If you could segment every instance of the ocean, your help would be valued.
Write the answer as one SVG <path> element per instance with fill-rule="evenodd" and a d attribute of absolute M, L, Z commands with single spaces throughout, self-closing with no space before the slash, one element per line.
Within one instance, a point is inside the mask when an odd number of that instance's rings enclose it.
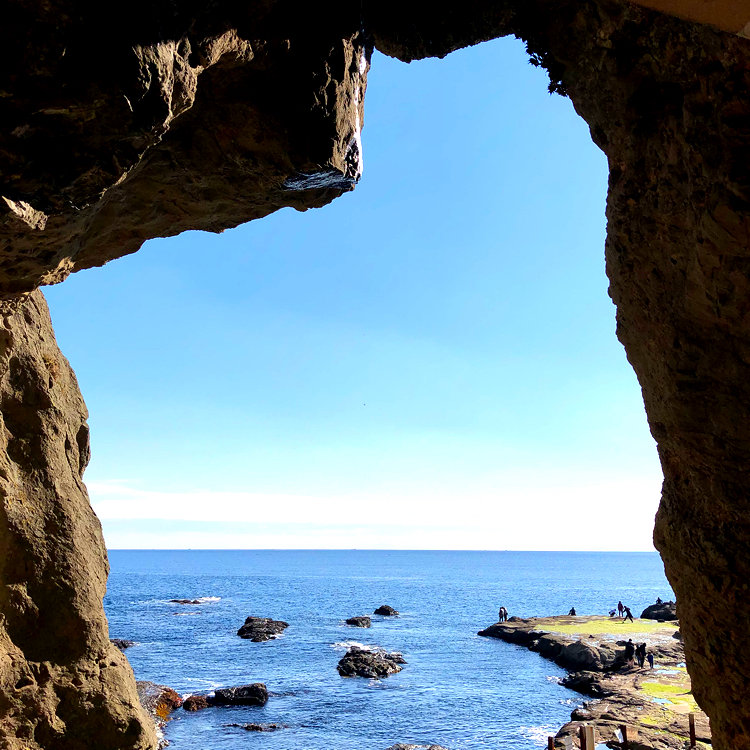
<path fill-rule="evenodd" d="M 105 604 L 112 637 L 131 639 L 139 644 L 126 651 L 137 678 L 168 685 L 183 695 L 254 682 L 265 682 L 271 695 L 265 707 L 213 707 L 192 714 L 178 709 L 164 732 L 173 750 L 385 750 L 395 743 L 440 744 L 451 750 L 529 750 L 546 747 L 546 735 L 555 733 L 584 698 L 558 684 L 564 670 L 528 650 L 475 634 L 496 620 L 501 604 L 514 616 L 565 614 L 574 606 L 578 614 L 605 614 L 621 600 L 637 615 L 651 602 L 674 598 L 657 553 L 402 551 L 138 551 L 110 550 L 111 573 Z M 381 680 L 340 677 L 335 668 L 348 644 L 374 645 L 401 652 L 407 661 L 402 672 Z M 254 644 L 235 635 L 248 615 L 284 620 L 291 625 L 277 640 Z M 371 629 L 348 627 L 345 618 L 371 613 L 383 603 L 399 610 L 399 618 L 373 616 Z M 228 723 L 281 723 L 286 728 L 272 733 L 249 732 Z M 200 606 L 169 603 L 173 598 L 202 599 Z"/>

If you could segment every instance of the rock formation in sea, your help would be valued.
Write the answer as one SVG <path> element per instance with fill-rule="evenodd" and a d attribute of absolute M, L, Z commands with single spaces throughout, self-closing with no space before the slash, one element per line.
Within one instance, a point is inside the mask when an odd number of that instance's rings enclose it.
<path fill-rule="evenodd" d="M 350 618 L 346 619 L 346 624 L 353 627 L 370 628 L 371 626 L 371 618 L 368 616 L 357 616 Z"/>
<path fill-rule="evenodd" d="M 380 605 L 374 612 L 374 614 L 384 616 L 396 616 L 400 613 L 390 605 Z"/>
<path fill-rule="evenodd" d="M 254 642 L 262 642 L 278 638 L 289 625 L 288 623 L 267 618 L 249 616 L 238 630 L 237 633 L 241 638 L 250 640 Z"/>
<path fill-rule="evenodd" d="M 665 478 L 654 537 L 679 604 L 687 663 L 696 697 L 711 716 L 715 748 L 750 750 L 750 707 L 744 697 L 750 665 L 747 543 L 750 370 L 748 226 L 750 222 L 747 134 L 750 42 L 736 35 L 748 21 L 741 4 L 642 0 L 722 30 L 614 0 L 469 0 L 436 13 L 427 1 L 362 3 L 243 3 L 115 5 L 103 12 L 74 0 L 51 4 L 21 0 L 7 9 L 0 27 L 0 178 L 0 319 L 0 454 L 0 536 L 4 552 L 0 572 L 0 722 L 16 748 L 61 750 L 74 745 L 127 750 L 153 746 L 153 733 L 140 708 L 128 661 L 108 642 L 102 604 L 107 567 L 99 526 L 90 509 L 81 478 L 89 453 L 85 409 L 70 369 L 55 347 L 41 295 L 34 289 L 137 250 L 145 239 L 198 228 L 217 232 L 288 206 L 301 210 L 323 205 L 353 187 L 360 175 L 364 93 L 371 48 L 406 61 L 445 54 L 462 47 L 510 33 L 525 40 L 532 62 L 548 70 L 551 90 L 568 95 L 610 163 L 606 260 L 619 337 L 638 377 Z"/>
<path fill-rule="evenodd" d="M 193 712 L 204 709 L 209 707 L 208 699 L 206 695 L 195 694 L 187 697 L 183 703 L 183 709 L 190 712 Z"/>
<path fill-rule="evenodd" d="M 380 648 L 365 648 L 358 646 L 352 646 L 338 663 L 337 670 L 342 677 L 352 677 L 357 676 L 371 678 L 383 678 L 401 671 L 402 665 L 407 663 L 399 652 L 389 652 Z"/>
<path fill-rule="evenodd" d="M 216 689 L 213 696 L 208 696 L 208 701 L 209 705 L 248 705 L 263 706 L 268 700 L 268 691 L 265 684 L 261 683 L 251 684 L 227 688 Z"/>

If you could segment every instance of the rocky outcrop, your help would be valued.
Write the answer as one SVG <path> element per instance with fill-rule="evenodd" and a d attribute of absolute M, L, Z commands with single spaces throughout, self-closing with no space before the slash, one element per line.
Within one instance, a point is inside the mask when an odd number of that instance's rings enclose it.
<path fill-rule="evenodd" d="M 671 601 L 651 605 L 644 609 L 640 616 L 643 619 L 652 619 L 662 621 L 674 621 L 678 619 L 677 617 L 676 604 Z"/>
<path fill-rule="evenodd" d="M 238 629 L 237 633 L 241 638 L 250 640 L 254 642 L 262 642 L 278 638 L 289 625 L 289 624 L 283 621 L 277 621 L 270 618 L 254 617 L 251 616 L 246 618 L 244 624 Z"/>
<path fill-rule="evenodd" d="M 131 640 L 114 638 L 109 641 L 117 648 L 121 651 L 125 651 L 125 650 L 139 644 Z"/>
<path fill-rule="evenodd" d="M 86 747 L 144 750 L 155 745 L 154 727 L 140 706 L 132 671 L 123 653 L 110 642 L 102 606 L 108 567 L 100 526 L 90 506 L 82 475 L 90 457 L 86 409 L 70 366 L 57 348 L 44 298 L 37 292 L 12 306 L 6 303 L 0 310 L 0 550 L 0 746 L 5 750 L 69 750 Z"/>
<path fill-rule="evenodd" d="M 352 677 L 357 676 L 371 678 L 383 678 L 401 671 L 402 665 L 407 662 L 399 652 L 389 652 L 379 648 L 365 648 L 357 646 L 352 646 L 337 664 L 337 670 L 342 677 Z"/>
<path fill-rule="evenodd" d="M 386 749 L 389 750 L 448 750 L 444 747 L 439 745 L 419 745 L 398 743 Z"/>
<path fill-rule="evenodd" d="M 206 695 L 197 694 L 188 696 L 183 702 L 183 709 L 190 712 L 193 712 L 204 709 L 209 707 L 208 699 Z"/>
<path fill-rule="evenodd" d="M 203 602 L 197 599 L 169 599 L 170 603 L 176 603 L 184 605 L 199 605 Z"/>
<path fill-rule="evenodd" d="M 227 688 L 216 689 L 213 696 L 208 696 L 208 701 L 209 705 L 251 705 L 260 706 L 265 705 L 268 699 L 268 691 L 265 684 L 261 683 L 255 683 L 246 685 Z"/>
<path fill-rule="evenodd" d="M 371 618 L 368 616 L 357 616 L 350 618 L 346 619 L 346 624 L 353 627 L 370 628 L 371 626 Z"/>
<path fill-rule="evenodd" d="M 380 605 L 374 612 L 374 614 L 382 616 L 398 616 L 399 612 L 395 609 L 389 605 Z"/>

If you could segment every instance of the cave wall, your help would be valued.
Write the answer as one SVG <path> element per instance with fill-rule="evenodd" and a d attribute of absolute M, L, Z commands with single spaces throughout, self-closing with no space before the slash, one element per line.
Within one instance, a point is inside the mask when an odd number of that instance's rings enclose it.
<path fill-rule="evenodd" d="M 266 0 L 241 6 L 219 1 L 123 5 L 114 24 L 88 2 L 11 3 L 0 37 L 0 121 L 11 125 L 0 134 L 0 297 L 6 310 L 0 378 L 3 443 L 0 447 L 0 538 L 4 542 L 0 597 L 0 742 L 9 748 L 144 748 L 154 740 L 133 701 L 132 676 L 124 660 L 108 648 L 101 604 L 107 567 L 100 533 L 80 483 L 86 455 L 85 410 L 66 363 L 56 351 L 41 297 L 32 289 L 138 249 L 143 240 L 195 228 L 218 231 L 289 205 L 301 210 L 322 205 L 354 186 L 362 170 L 360 133 L 369 54 L 373 46 L 404 61 L 442 55 L 467 45 L 513 33 L 526 41 L 533 62 L 549 70 L 552 90 L 569 96 L 609 161 L 607 269 L 617 313 L 617 333 L 638 376 L 666 478 L 654 537 L 677 595 L 694 695 L 710 717 L 718 750 L 750 750 L 750 707 L 742 704 L 750 670 L 747 543 L 750 539 L 748 504 L 750 317 L 749 270 L 750 43 L 734 35 L 613 0 L 467 0 L 438 14 L 424 1 L 326 5 Z M 94 704 L 103 712 L 100 738 L 85 732 Z"/>
<path fill-rule="evenodd" d="M 102 609 L 108 566 L 100 524 L 91 507 L 82 477 L 90 456 L 87 411 L 71 367 L 57 347 L 44 297 L 38 290 L 24 300 L 0 306 L 0 551 L 0 747 L 4 750 L 90 750 L 94 748 L 129 748 L 145 750 L 154 746 L 154 728 L 141 713 L 131 669 L 124 655 L 109 642 L 107 622 Z"/>

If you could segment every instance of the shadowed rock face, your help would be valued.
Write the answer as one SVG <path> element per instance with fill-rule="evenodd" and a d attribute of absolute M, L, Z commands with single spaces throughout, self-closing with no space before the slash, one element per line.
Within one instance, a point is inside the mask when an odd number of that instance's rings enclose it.
<path fill-rule="evenodd" d="M 108 640 L 108 628 L 102 607 L 108 567 L 100 525 L 89 504 L 81 476 L 89 458 L 87 412 L 71 368 L 57 347 L 42 292 L 34 292 L 24 302 L 4 306 L 0 328 L 0 557 L 0 746 L 5 750 L 88 750 L 92 748 L 151 748 L 155 730 L 140 708 L 131 669 L 124 655 Z"/>
<path fill-rule="evenodd" d="M 145 239 L 197 228 L 219 231 L 290 205 L 299 209 L 323 205 L 353 186 L 362 168 L 359 135 L 369 46 L 405 60 L 438 55 L 494 37 L 512 33 L 526 40 L 533 60 L 549 70 L 553 89 L 568 94 L 609 160 L 607 271 L 617 312 L 617 333 L 638 376 L 666 479 L 654 536 L 679 602 L 687 659 L 696 697 L 711 717 L 716 748 L 750 749 L 750 708 L 743 699 L 750 670 L 749 503 L 750 428 L 746 427 L 750 393 L 749 120 L 750 47 L 740 38 L 609 0 L 466 0 L 437 14 L 427 1 L 313 4 L 266 0 L 254 3 L 133 3 L 116 6 L 114 21 L 102 17 L 96 4 L 58 0 L 44 4 L 20 0 L 7 8 L 0 31 L 0 197 L 0 297 L 9 298 L 136 250 Z M 80 479 L 87 449 L 83 406 L 66 364 L 53 377 L 42 352 L 61 363 L 37 294 L 6 318 L 0 388 L 4 443 L 0 459 L 2 563 L 0 602 L 0 723 L 14 750 L 37 725 L 36 741 L 48 748 L 139 748 L 148 742 L 124 659 L 107 642 L 101 606 L 106 569 L 98 526 L 90 513 Z M 85 708 L 104 695 L 99 734 L 93 735 Z M 53 684 L 62 702 L 54 713 Z"/>

